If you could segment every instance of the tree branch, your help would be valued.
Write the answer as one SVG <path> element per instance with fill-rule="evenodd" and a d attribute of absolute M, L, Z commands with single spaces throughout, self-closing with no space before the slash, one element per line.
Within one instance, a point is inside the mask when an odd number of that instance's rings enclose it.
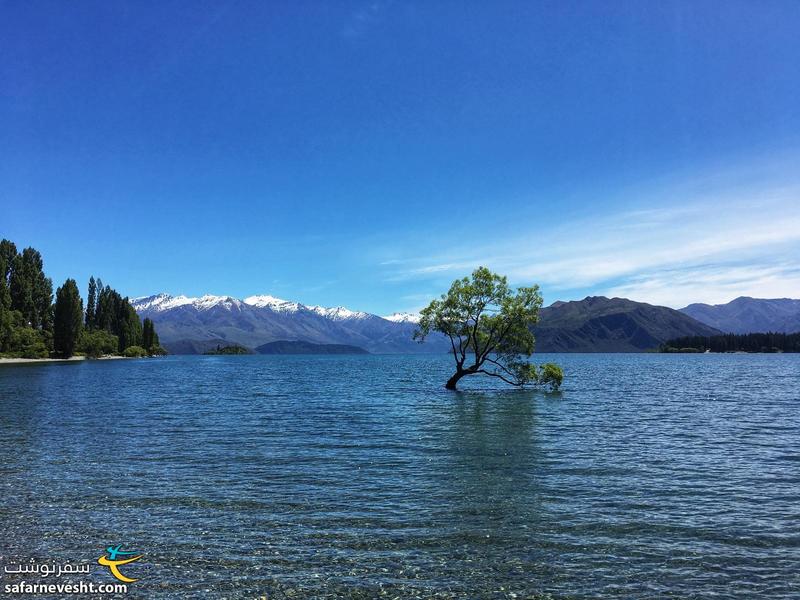
<path fill-rule="evenodd" d="M 516 378 L 516 374 L 509 370 L 506 366 L 495 360 L 486 358 L 485 360 L 495 365 L 501 369 L 509 375 Z"/>
<path fill-rule="evenodd" d="M 459 362 L 454 340 L 452 335 L 448 333 L 448 337 L 450 340 L 454 356 L 454 359 L 458 368 L 460 369 L 463 363 Z"/>
<path fill-rule="evenodd" d="M 506 378 L 502 375 L 498 373 L 488 371 L 481 369 L 476 372 L 481 373 L 491 376 L 499 378 L 508 384 L 520 387 L 523 385 L 520 381 L 512 381 Z"/>
<path fill-rule="evenodd" d="M 498 345 L 502 343 L 509 330 L 511 326 L 511 322 L 506 320 L 506 327 L 502 330 L 497 339 L 495 343 L 491 345 L 487 343 L 487 347 L 482 356 L 481 364 L 485 361 L 488 356 Z"/>

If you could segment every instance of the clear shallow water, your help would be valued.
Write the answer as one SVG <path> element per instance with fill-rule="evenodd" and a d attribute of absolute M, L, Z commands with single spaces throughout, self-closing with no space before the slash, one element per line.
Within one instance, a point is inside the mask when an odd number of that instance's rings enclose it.
<path fill-rule="evenodd" d="M 499 389 L 488 379 L 464 380 L 465 393 L 453 394 L 440 388 L 451 366 L 446 356 L 282 356 L 168 357 L 164 359 L 0 367 L 0 561 L 31 557 L 42 560 L 93 561 L 109 543 L 122 543 L 144 553 L 128 597 L 155 598 L 195 597 L 419 597 L 522 598 L 541 593 L 557 598 L 798 598 L 800 592 L 800 355 L 540 355 L 563 364 L 567 377 L 562 395 Z"/>

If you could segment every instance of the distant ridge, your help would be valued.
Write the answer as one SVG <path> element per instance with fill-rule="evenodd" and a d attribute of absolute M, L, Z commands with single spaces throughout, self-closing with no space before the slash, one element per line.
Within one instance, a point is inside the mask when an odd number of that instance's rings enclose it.
<path fill-rule="evenodd" d="M 691 304 L 679 310 L 699 321 L 728 333 L 749 333 L 766 332 L 789 333 L 800 332 L 800 300 L 786 298 L 776 299 L 760 299 L 741 296 L 726 304 L 711 305 L 700 303 Z"/>
<path fill-rule="evenodd" d="M 719 334 L 719 330 L 704 324 L 674 309 L 637 302 L 622 298 L 609 298 L 601 296 L 591 296 L 579 301 L 557 302 L 541 310 L 539 324 L 534 329 L 536 336 L 536 351 L 541 352 L 639 352 L 656 349 L 662 343 L 670 339 L 687 336 L 709 336 Z"/>

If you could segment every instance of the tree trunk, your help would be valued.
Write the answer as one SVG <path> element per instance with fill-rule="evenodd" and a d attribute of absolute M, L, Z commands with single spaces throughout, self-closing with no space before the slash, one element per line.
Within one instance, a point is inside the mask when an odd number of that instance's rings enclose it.
<path fill-rule="evenodd" d="M 449 390 L 456 390 L 457 383 L 463 376 L 467 374 L 466 371 L 459 370 L 446 382 L 445 388 Z"/>

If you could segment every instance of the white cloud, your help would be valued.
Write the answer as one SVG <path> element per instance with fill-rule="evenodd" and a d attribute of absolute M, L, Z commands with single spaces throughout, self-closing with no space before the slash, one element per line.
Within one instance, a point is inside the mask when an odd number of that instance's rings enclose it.
<path fill-rule="evenodd" d="M 775 265 L 761 264 L 745 266 L 720 264 L 679 270 L 665 270 L 634 277 L 628 281 L 607 291 L 607 295 L 633 298 L 654 304 L 671 306 L 677 308 L 696 302 L 715 304 L 725 303 L 738 296 L 748 296 L 766 298 L 798 297 L 800 290 L 800 269 L 795 265 L 787 264 Z"/>
<path fill-rule="evenodd" d="M 551 296 L 571 297 L 570 291 L 592 289 L 593 293 L 619 296 L 671 306 L 682 306 L 691 302 L 726 302 L 739 295 L 763 297 L 800 296 L 800 203 L 800 185 L 753 190 L 725 189 L 702 193 L 664 207 L 663 190 L 659 191 L 661 206 L 645 206 L 616 214 L 573 220 L 551 230 L 533 231 L 527 236 L 476 248 L 460 243 L 444 253 L 434 253 L 396 265 L 389 275 L 391 280 L 451 278 L 465 274 L 478 265 L 485 265 L 508 276 L 514 284 L 540 283 L 551 291 Z"/>

